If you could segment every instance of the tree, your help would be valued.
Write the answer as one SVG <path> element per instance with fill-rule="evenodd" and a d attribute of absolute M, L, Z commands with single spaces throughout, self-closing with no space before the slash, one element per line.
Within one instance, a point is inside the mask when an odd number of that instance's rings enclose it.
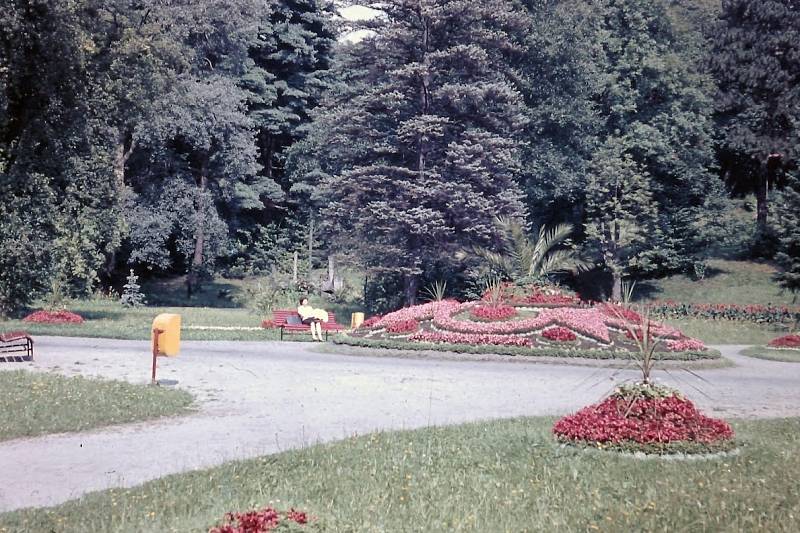
<path fill-rule="evenodd" d="M 768 218 L 768 192 L 783 169 L 795 167 L 800 154 L 800 136 L 798 128 L 800 121 L 800 5 L 794 0 L 723 0 L 721 22 L 714 29 L 714 46 L 709 60 L 719 88 L 716 101 L 716 117 L 722 133 L 722 156 L 724 168 L 730 179 L 739 179 L 747 182 L 749 190 L 755 191 L 757 203 L 757 225 L 762 232 L 766 227 Z"/>
<path fill-rule="evenodd" d="M 780 195 L 775 207 L 774 225 L 778 239 L 778 251 L 775 257 L 776 262 L 784 269 L 776 275 L 776 279 L 783 288 L 791 291 L 796 295 L 800 290 L 800 179 L 791 176 L 787 185 Z"/>
<path fill-rule="evenodd" d="M 370 271 L 403 274 L 405 304 L 414 305 L 420 278 L 427 266 L 439 262 L 453 264 L 456 250 L 472 244 L 488 244 L 496 233 L 495 216 L 522 216 L 524 212 L 520 191 L 513 180 L 518 170 L 518 133 L 524 121 L 521 98 L 510 80 L 505 56 L 517 49 L 516 39 L 525 15 L 511 3 L 494 0 L 480 4 L 454 0 L 393 0 L 380 4 L 384 15 L 374 20 L 375 34 L 353 46 L 343 64 L 350 72 L 349 86 L 315 115 L 322 118 L 312 126 L 323 131 L 315 148 L 320 166 L 307 169 L 304 178 L 321 181 L 321 191 L 329 202 L 321 213 L 339 252 L 355 251 Z M 334 159 L 335 163 L 327 168 L 324 163 Z"/>

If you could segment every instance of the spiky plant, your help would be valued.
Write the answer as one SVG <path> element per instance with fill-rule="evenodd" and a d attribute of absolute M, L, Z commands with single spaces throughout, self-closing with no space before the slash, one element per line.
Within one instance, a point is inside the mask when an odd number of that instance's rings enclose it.
<path fill-rule="evenodd" d="M 438 280 L 427 286 L 422 290 L 424 297 L 429 301 L 441 301 L 445 299 L 446 293 L 447 282 L 443 280 Z"/>

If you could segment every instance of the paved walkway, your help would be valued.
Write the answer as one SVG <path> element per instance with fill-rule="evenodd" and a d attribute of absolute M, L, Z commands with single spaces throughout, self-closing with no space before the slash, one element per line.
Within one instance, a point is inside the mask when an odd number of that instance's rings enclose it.
<path fill-rule="evenodd" d="M 57 504 L 90 491 L 134 485 L 172 473 L 215 465 L 229 460 L 261 455 L 383 429 L 401 429 L 525 415 L 554 415 L 572 411 L 601 398 L 618 381 L 635 377 L 635 373 L 606 368 L 528 363 L 450 361 L 354 356 L 314 353 L 312 344 L 268 342 L 212 342 L 184 341 L 180 358 L 159 358 L 159 379 L 171 379 L 198 397 L 199 411 L 191 416 L 113 427 L 75 434 L 64 434 L 0 442 L 0 510 Z M 665 383 L 676 385 L 711 414 L 732 417 L 800 416 L 800 364 L 770 362 L 736 355 L 741 347 L 728 346 L 720 348 L 737 366 L 699 371 L 701 379 L 679 370 L 662 376 Z M 43 337 L 37 339 L 37 361 L 28 365 L 0 365 L 0 371 L 24 366 L 36 370 L 54 370 L 69 375 L 90 375 L 147 383 L 151 367 L 147 342 L 94 339 Z"/>

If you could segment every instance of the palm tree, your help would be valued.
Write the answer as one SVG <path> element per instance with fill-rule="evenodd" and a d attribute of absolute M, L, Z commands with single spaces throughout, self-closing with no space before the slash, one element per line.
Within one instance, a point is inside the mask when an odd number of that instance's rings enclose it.
<path fill-rule="evenodd" d="M 518 219 L 501 217 L 496 220 L 500 230 L 501 243 L 498 251 L 483 247 L 475 247 L 471 249 L 472 254 L 488 265 L 490 269 L 513 281 L 541 281 L 556 273 L 575 272 L 589 268 L 589 264 L 577 257 L 573 250 L 564 248 L 555 249 L 570 236 L 574 228 L 571 224 L 562 223 L 549 228 L 545 226 L 540 227 L 536 239 L 531 239 Z M 467 253 L 461 253 L 462 257 L 466 257 Z"/>

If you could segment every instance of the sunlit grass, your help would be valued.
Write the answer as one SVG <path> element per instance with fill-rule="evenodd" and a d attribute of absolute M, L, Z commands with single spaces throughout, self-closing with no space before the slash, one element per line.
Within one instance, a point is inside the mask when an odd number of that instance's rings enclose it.
<path fill-rule="evenodd" d="M 785 362 L 800 363 L 800 350 L 772 349 L 765 346 L 755 346 L 742 351 L 742 355 L 749 356 L 774 361 Z"/>
<path fill-rule="evenodd" d="M 10 531 L 205 531 L 227 512 L 272 504 L 280 508 L 297 507 L 315 514 L 327 531 L 346 532 L 463 531 L 797 531 L 800 527 L 800 446 L 796 436 L 800 430 L 798 419 L 738 422 L 734 424 L 742 449 L 738 456 L 696 461 L 641 460 L 561 449 L 555 444 L 550 433 L 552 418 L 521 419 L 406 432 L 382 433 L 159 479 L 136 488 L 99 492 L 54 508 L 28 510 L 0 515 L 0 527 Z"/>
<path fill-rule="evenodd" d="M 187 412 L 192 402 L 192 396 L 184 391 L 131 384 L 123 382 L 62 376 L 50 373 L 37 373 L 20 370 L 0 371 L 0 441 L 21 437 L 36 436 L 51 433 L 80 431 L 108 425 L 137 421 Z"/>

